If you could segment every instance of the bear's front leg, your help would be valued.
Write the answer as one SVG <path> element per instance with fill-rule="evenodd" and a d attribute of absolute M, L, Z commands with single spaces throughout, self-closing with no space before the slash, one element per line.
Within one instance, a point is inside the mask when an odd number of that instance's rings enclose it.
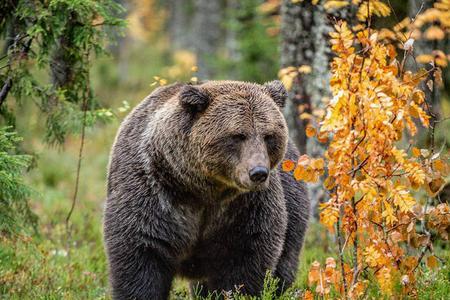
<path fill-rule="evenodd" d="M 233 291 L 237 289 L 244 295 L 258 296 L 263 289 L 265 276 L 269 272 L 273 272 L 282 252 L 287 222 L 287 214 L 284 203 L 269 193 L 259 192 L 258 197 L 248 200 L 238 198 L 230 209 L 230 215 L 223 218 L 235 220 L 227 226 L 214 233 L 205 244 L 213 246 L 211 253 L 211 270 L 208 275 L 206 287 L 209 292 L 215 291 L 219 293 L 223 291 Z"/>
<path fill-rule="evenodd" d="M 260 261 L 260 258 L 255 256 L 252 257 L 246 256 L 239 260 L 230 261 L 229 266 L 225 268 L 207 281 L 206 286 L 202 291 L 211 293 L 220 294 L 224 292 L 234 292 L 238 291 L 244 295 L 255 296 L 259 296 L 263 288 L 266 272 L 271 270 L 269 265 Z"/>
<path fill-rule="evenodd" d="M 162 300 L 167 300 L 174 274 L 173 268 L 168 261 L 155 251 L 143 246 L 132 248 L 128 246 L 124 247 L 117 247 L 117 245 L 109 251 L 110 274 L 110 278 L 112 290 L 112 298 L 124 300 L 127 299 L 145 300 L 149 299 Z"/>

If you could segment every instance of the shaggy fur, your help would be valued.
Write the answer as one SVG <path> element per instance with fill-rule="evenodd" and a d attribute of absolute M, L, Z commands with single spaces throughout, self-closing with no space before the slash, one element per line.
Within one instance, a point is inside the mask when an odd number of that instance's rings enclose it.
<path fill-rule="evenodd" d="M 265 274 L 269 270 L 280 279 L 280 292 L 293 282 L 309 214 L 309 204 L 304 186 L 295 181 L 292 175 L 282 172 L 278 166 L 283 159 L 295 160 L 299 153 L 288 140 L 286 124 L 281 112 L 287 94 L 281 83 L 276 81 L 262 85 L 229 81 L 211 81 L 197 86 L 178 84 L 159 88 L 138 105 L 122 124 L 112 150 L 108 176 L 107 199 L 104 218 L 104 237 L 109 263 L 113 299 L 167 299 L 173 278 L 177 275 L 189 278 L 204 292 L 233 290 L 237 287 L 246 294 L 257 295 L 262 290 Z M 249 171 L 256 167 L 266 168 L 271 171 L 266 181 L 255 183 L 249 178 Z"/>

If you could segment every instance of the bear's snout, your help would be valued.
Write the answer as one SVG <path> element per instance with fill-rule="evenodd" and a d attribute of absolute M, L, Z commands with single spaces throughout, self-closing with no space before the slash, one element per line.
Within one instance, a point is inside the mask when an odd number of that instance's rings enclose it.
<path fill-rule="evenodd" d="M 267 179 L 269 172 L 269 171 L 266 167 L 260 166 L 259 166 L 252 168 L 249 172 L 249 176 L 252 182 L 256 183 L 258 184 L 263 182 Z"/>

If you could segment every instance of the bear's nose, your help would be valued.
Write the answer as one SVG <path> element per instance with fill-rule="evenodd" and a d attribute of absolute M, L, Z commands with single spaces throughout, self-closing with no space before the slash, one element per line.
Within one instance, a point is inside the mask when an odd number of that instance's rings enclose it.
<path fill-rule="evenodd" d="M 264 182 L 267 178 L 269 173 L 269 171 L 266 167 L 259 166 L 252 168 L 249 172 L 250 180 L 256 183 L 260 183 Z"/>

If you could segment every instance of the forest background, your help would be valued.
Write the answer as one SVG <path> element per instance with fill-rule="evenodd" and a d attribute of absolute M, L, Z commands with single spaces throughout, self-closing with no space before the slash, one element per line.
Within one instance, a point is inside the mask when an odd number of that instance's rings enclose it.
<path fill-rule="evenodd" d="M 194 82 L 213 79 L 231 79 L 263 83 L 279 77 L 290 91 L 285 113 L 291 136 L 304 156 L 302 161 L 283 164 L 284 171 L 293 171 L 293 176 L 309 182 L 309 192 L 313 205 L 313 218 L 301 258 L 296 283 L 284 298 L 378 298 L 405 297 L 425 299 L 444 299 L 450 292 L 449 210 L 450 188 L 448 181 L 448 146 L 450 142 L 450 74 L 448 66 L 450 48 L 450 3 L 446 1 L 394 0 L 390 1 L 200 0 L 100 0 L 50 0 L 7 0 L 0 4 L 0 159 L 0 297 L 7 299 L 109 299 L 106 260 L 103 248 L 101 226 L 109 151 L 120 123 L 129 111 L 156 87 L 177 81 Z M 369 28 L 366 42 L 361 35 L 354 39 L 359 41 L 363 55 L 378 45 L 395 45 L 401 72 L 410 70 L 425 77 L 416 83 L 424 93 L 425 109 L 408 108 L 418 129 L 417 135 L 407 134 L 397 140 L 399 149 L 434 167 L 427 189 L 416 189 L 414 179 L 408 187 L 415 201 L 408 210 L 422 206 L 411 222 L 390 227 L 397 234 L 405 252 L 416 259 L 411 267 L 387 267 L 372 261 L 381 259 L 381 249 L 357 247 L 355 235 L 350 234 L 345 238 L 345 221 L 346 212 L 340 211 L 336 220 L 324 204 L 339 191 L 323 174 L 331 171 L 321 162 L 334 160 L 327 151 L 333 142 L 322 122 L 333 108 L 329 101 L 336 95 L 336 81 L 341 71 L 331 63 L 334 57 L 343 57 L 348 49 L 344 21 L 356 31 Z M 189 296 L 186 281 L 176 280 L 171 293 L 172 299 L 184 299 Z M 274 299 L 272 283 L 269 278 L 262 299 Z M 359 249 L 348 254 L 338 247 L 340 240 Z M 436 222 L 431 233 L 424 224 Z M 417 244 L 417 249 L 410 249 L 410 240 Z M 399 204 L 397 218 L 404 212 Z M 371 40 L 370 31 L 379 33 Z M 360 168 L 368 162 L 362 161 L 356 165 Z"/>

